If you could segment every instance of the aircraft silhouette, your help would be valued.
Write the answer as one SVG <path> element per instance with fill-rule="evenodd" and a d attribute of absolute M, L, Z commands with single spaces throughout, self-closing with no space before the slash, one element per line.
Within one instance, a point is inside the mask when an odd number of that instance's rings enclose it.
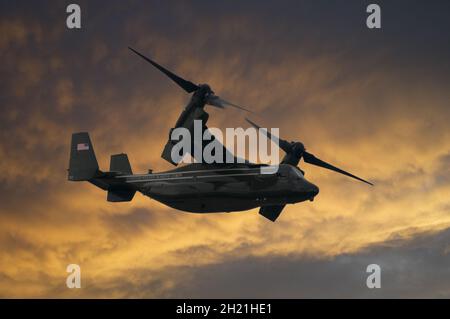
<path fill-rule="evenodd" d="M 262 130 L 269 139 L 277 140 L 279 146 L 286 154 L 276 170 L 271 173 L 263 170 L 269 165 L 251 163 L 247 161 L 230 163 L 193 163 L 163 172 L 155 173 L 150 171 L 146 174 L 133 174 L 127 154 L 117 154 L 111 156 L 109 171 L 100 171 L 89 134 L 85 132 L 72 134 L 68 181 L 87 181 L 107 192 L 107 200 L 111 202 L 122 202 L 131 201 L 137 191 L 172 208 L 193 213 L 206 213 L 242 211 L 260 207 L 259 214 L 274 222 L 281 213 L 286 204 L 292 204 L 314 199 L 320 188 L 305 179 L 304 172 L 297 166 L 302 158 L 307 163 L 340 173 L 368 184 L 373 185 L 369 182 L 323 161 L 307 151 L 301 142 L 289 142 L 274 136 L 266 130 Z M 207 104 L 221 109 L 229 106 L 248 111 L 248 109 L 218 97 L 207 84 L 197 84 L 182 78 L 135 50 L 130 48 L 135 53 L 155 67 L 188 93 L 192 93 L 191 99 L 176 122 L 174 128 L 184 127 L 192 133 L 195 120 L 201 120 L 203 132 L 208 129 L 206 125 L 209 115 L 204 109 Z M 179 164 L 172 160 L 171 152 L 175 142 L 169 139 L 162 153 L 161 157 L 173 164 Z M 247 119 L 250 124 L 260 130 L 258 125 Z M 224 147 L 224 156 L 229 151 Z"/>

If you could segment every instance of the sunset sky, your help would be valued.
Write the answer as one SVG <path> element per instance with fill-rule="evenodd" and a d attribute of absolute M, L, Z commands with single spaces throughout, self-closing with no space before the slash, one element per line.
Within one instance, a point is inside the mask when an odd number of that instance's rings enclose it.
<path fill-rule="evenodd" d="M 254 1 L 0 1 L 0 6 L 0 297 L 107 298 L 227 297 L 296 298 L 326 297 L 365 298 L 396 297 L 450 297 L 450 1 Z M 315 201 L 287 206 L 275 224 L 258 215 L 257 210 L 227 214 L 190 214 L 171 209 L 138 193 L 131 203 L 108 203 L 104 192 L 90 184 L 66 181 L 71 133 L 89 131 L 101 169 L 108 170 L 110 154 L 128 153 L 134 172 L 170 170 L 173 166 L 159 157 L 172 127 L 190 96 L 127 49 L 130 45 L 195 83 L 207 83 L 223 98 L 248 107 L 257 113 L 251 117 L 263 127 L 279 127 L 282 138 L 303 141 L 307 149 L 321 158 L 373 182 L 374 187 L 301 162 L 306 178 L 321 188 Z M 207 107 L 210 127 L 248 127 L 244 113 L 233 109 L 221 110 Z M 382 6 L 382 29 L 373 31 L 366 27 L 366 6 L 373 2 Z M 66 5 L 76 2 L 82 9 L 82 29 L 70 31 L 66 26 Z M 66 265 L 74 263 L 81 266 L 82 289 L 66 288 Z M 381 289 L 366 288 L 366 266 L 374 263 L 382 266 Z"/>

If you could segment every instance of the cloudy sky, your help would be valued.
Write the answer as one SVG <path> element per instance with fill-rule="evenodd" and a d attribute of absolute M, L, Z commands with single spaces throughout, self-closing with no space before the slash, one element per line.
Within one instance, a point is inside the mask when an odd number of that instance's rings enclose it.
<path fill-rule="evenodd" d="M 0 1 L 0 71 L 0 297 L 148 297 L 267 297 L 284 298 L 341 297 L 363 298 L 398 297 L 450 297 L 450 25 L 448 1 L 376 1 L 382 8 L 382 30 L 370 30 L 365 26 L 367 1 L 127 1 L 77 1 L 82 10 L 82 30 L 67 30 L 65 7 L 73 1 L 5 1 Z M 70 133 L 89 130 L 101 168 L 108 169 L 110 154 L 127 152 L 135 172 L 171 169 L 171 165 L 159 157 L 169 132 L 189 96 L 126 49 L 130 44 L 195 83 L 208 83 L 223 97 L 246 106 L 258 113 L 253 119 L 265 127 L 279 127 L 283 138 L 303 141 L 312 153 L 376 183 L 374 188 L 326 170 L 301 164 L 307 178 L 322 189 L 315 201 L 288 206 L 275 224 L 259 216 L 256 210 L 241 213 L 200 215 L 179 212 L 137 194 L 131 203 L 107 203 L 105 193 L 89 184 L 67 182 Z M 247 127 L 241 111 L 209 109 L 211 127 Z M 81 265 L 82 289 L 66 289 L 66 265 L 73 263 Z M 375 263 L 382 267 L 382 289 L 366 288 L 366 266 Z"/>

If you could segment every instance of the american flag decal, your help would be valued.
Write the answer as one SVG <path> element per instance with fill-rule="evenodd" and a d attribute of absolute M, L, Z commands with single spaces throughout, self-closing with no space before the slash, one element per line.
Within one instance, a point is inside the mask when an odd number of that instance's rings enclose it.
<path fill-rule="evenodd" d="M 81 143 L 77 144 L 77 151 L 89 150 L 89 144 L 87 143 Z"/>

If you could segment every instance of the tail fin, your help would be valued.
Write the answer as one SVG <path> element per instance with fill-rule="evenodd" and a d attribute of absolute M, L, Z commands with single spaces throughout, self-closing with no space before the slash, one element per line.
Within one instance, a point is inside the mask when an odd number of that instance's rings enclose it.
<path fill-rule="evenodd" d="M 132 175 L 132 171 L 130 163 L 127 154 L 121 154 L 111 155 L 110 166 L 110 171 L 113 172 L 117 172 L 121 174 L 130 175 Z"/>
<path fill-rule="evenodd" d="M 88 133 L 84 132 L 72 134 L 71 149 L 69 167 L 68 179 L 71 181 L 86 181 L 91 179 L 95 177 L 99 172 L 99 168 L 91 141 Z"/>
<path fill-rule="evenodd" d="M 111 202 L 122 202 L 131 201 L 135 194 L 136 190 L 132 185 L 128 184 L 122 180 L 115 178 L 121 175 L 132 175 L 132 170 L 128 158 L 126 154 L 111 155 L 110 172 L 101 172 L 99 168 L 91 141 L 88 133 L 83 132 L 81 133 L 74 133 L 72 136 L 71 149 L 68 179 L 71 181 L 87 181 L 100 188 L 107 191 L 107 200 Z"/>
<path fill-rule="evenodd" d="M 123 185 L 113 185 L 108 189 L 107 200 L 110 202 L 127 202 L 132 200 L 134 196 L 136 191 L 127 184 Z M 119 175 L 132 175 L 132 171 L 130 163 L 127 154 L 121 154 L 111 155 L 110 166 L 110 172 L 115 173 Z"/>

